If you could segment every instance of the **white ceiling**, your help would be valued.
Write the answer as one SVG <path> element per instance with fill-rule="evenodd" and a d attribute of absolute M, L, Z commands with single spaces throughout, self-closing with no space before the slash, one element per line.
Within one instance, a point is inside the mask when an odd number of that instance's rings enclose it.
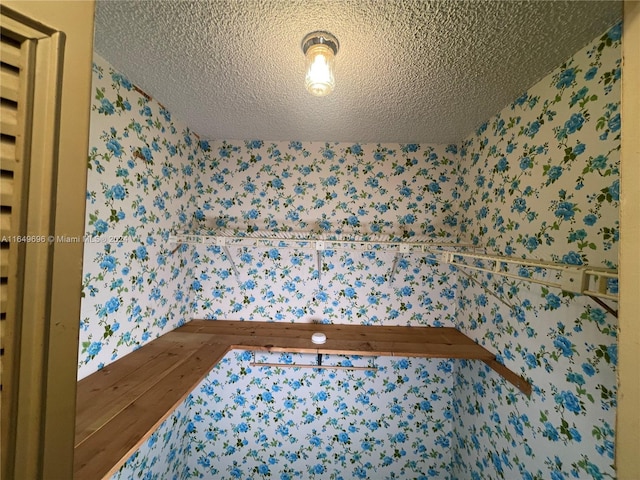
<path fill-rule="evenodd" d="M 621 3 L 617 1 L 311 0 L 228 0 L 196 1 L 98 0 L 96 10 L 96 51 L 204 139 L 241 139 L 418 143 L 449 143 L 459 141 L 620 18 Z M 313 30 L 326 30 L 337 36 L 341 47 L 336 59 L 336 90 L 327 97 L 312 97 L 304 88 L 304 58 L 300 46 L 301 39 Z"/>

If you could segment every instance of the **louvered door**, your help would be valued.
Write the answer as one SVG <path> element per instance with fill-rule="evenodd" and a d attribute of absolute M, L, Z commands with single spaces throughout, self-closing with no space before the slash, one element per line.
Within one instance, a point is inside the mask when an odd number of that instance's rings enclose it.
<path fill-rule="evenodd" d="M 0 0 L 1 63 L 0 151 L 0 237 L 0 287 L 2 298 L 0 321 L 2 348 L 2 388 L 0 402 L 2 409 L 0 479 L 72 479 L 80 295 L 82 282 L 82 244 L 54 243 L 57 237 L 79 237 L 83 234 L 89 123 L 94 4 L 92 0 L 69 2 Z"/>
<path fill-rule="evenodd" d="M 0 248 L 0 365 L 1 385 L 0 402 L 2 414 L 1 421 L 1 440 L 3 447 L 3 456 L 13 455 L 12 438 L 15 434 L 15 423 L 10 417 L 15 414 L 17 395 L 15 376 L 19 354 L 19 339 L 21 326 L 21 304 L 24 268 L 23 259 L 27 240 L 26 221 L 26 193 L 28 170 L 28 147 L 30 140 L 30 97 L 32 93 L 33 67 L 33 40 L 27 39 L 5 28 L 3 23 L 1 42 L 0 96 L 0 234 L 2 238 Z"/>

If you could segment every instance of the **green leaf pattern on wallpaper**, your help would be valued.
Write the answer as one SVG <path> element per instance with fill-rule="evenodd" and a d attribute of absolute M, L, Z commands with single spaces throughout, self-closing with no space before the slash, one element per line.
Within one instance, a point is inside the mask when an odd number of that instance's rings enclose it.
<path fill-rule="evenodd" d="M 587 298 L 518 281 L 509 281 L 493 276 L 478 276 L 475 283 L 461 277 L 457 298 L 456 327 L 497 354 L 504 363 L 531 380 L 535 390 L 530 401 L 506 391 L 501 382 L 474 362 L 461 361 L 455 374 L 453 478 L 521 478 L 525 479 L 614 478 L 613 457 L 616 396 L 617 320 Z M 461 227 L 476 244 L 489 247 L 490 252 L 552 260 L 566 264 L 617 267 L 619 179 L 620 116 L 619 90 L 621 25 L 616 26 L 579 52 L 494 117 L 462 143 L 459 184 L 462 210 Z M 514 308 L 489 300 L 478 283 L 509 300 Z M 617 282 L 610 281 L 609 289 L 617 292 Z"/>
<path fill-rule="evenodd" d="M 96 55 L 95 61 L 86 227 L 93 240 L 86 244 L 79 370 L 82 377 L 192 318 L 445 326 L 454 326 L 498 355 L 498 359 L 530 380 L 534 389 L 529 400 L 481 363 L 462 360 L 376 359 L 377 373 L 251 368 L 249 352 L 231 351 L 117 474 L 114 478 L 368 478 L 527 479 L 612 478 L 616 399 L 617 329 L 615 318 L 589 299 L 550 288 L 483 274 L 464 275 L 428 256 L 405 255 L 392 285 L 389 274 L 394 255 L 377 251 L 361 252 L 325 251 L 320 283 L 314 256 L 306 251 L 240 248 L 233 251 L 240 281 L 219 246 L 182 246 L 174 253 L 169 234 L 200 228 L 230 228 L 245 231 L 302 230 L 427 236 L 433 240 L 470 241 L 495 253 L 571 263 L 615 267 L 619 234 L 620 56 L 621 25 L 616 26 L 565 62 L 457 145 L 380 144 L 203 140 Z M 283 354 L 269 360 L 309 363 L 305 356 Z M 331 361 L 368 364 L 372 359 L 335 358 Z"/>

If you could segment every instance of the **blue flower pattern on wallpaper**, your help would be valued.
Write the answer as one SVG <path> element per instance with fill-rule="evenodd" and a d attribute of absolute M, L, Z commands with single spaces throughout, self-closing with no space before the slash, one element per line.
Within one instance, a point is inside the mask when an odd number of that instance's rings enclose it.
<path fill-rule="evenodd" d="M 420 236 L 432 241 L 456 242 L 457 238 L 448 225 L 457 224 L 452 193 L 446 186 L 455 173 L 453 150 L 439 146 L 421 148 L 417 145 L 344 145 L 328 143 L 300 142 L 265 144 L 261 141 L 223 142 L 211 143 L 211 154 L 194 168 L 206 182 L 199 201 L 203 229 L 226 228 L 246 232 L 310 231 L 319 234 L 380 235 L 410 239 Z M 455 312 L 451 302 L 457 286 L 449 268 L 435 265 L 432 258 L 403 258 L 398 265 L 397 280 L 391 284 L 394 254 L 379 250 L 359 251 L 327 250 L 322 253 L 322 271 L 318 273 L 314 250 L 231 248 L 232 259 L 227 259 L 222 248 L 214 245 L 185 249 L 181 252 L 188 263 L 188 273 L 194 279 L 187 288 L 198 308 L 196 315 L 207 318 L 230 318 L 248 320 L 307 321 L 312 318 L 335 323 L 452 325 Z M 235 279 L 231 261 L 236 265 L 239 275 Z"/>
<path fill-rule="evenodd" d="M 616 396 L 617 320 L 589 299 L 526 283 L 479 275 L 475 283 L 460 277 L 455 324 L 463 332 L 497 354 L 506 365 L 530 379 L 535 389 L 530 400 L 508 391 L 494 373 L 473 362 L 459 361 L 454 388 L 454 450 L 452 477 L 477 479 L 514 478 L 532 479 L 615 478 L 613 455 Z M 620 24 L 579 52 L 484 125 L 462 143 L 459 187 L 462 210 L 461 227 L 474 243 L 488 247 L 490 252 L 544 259 L 572 265 L 617 266 L 620 123 L 619 109 L 620 49 Z M 478 283 L 515 306 L 511 309 L 489 295 Z"/>
<path fill-rule="evenodd" d="M 188 296 L 181 297 L 176 293 L 185 282 L 186 272 L 179 257 L 172 255 L 168 243 L 170 233 L 192 222 L 195 210 L 195 184 L 188 173 L 195 157 L 202 153 L 197 137 L 185 126 L 173 121 L 169 112 L 156 102 L 140 92 L 122 75 L 116 72 L 100 58 L 96 57 L 93 70 L 94 101 L 92 111 L 87 202 L 86 234 L 91 237 L 84 250 L 84 273 L 79 362 L 80 378 L 88 374 L 191 318 Z"/>
<path fill-rule="evenodd" d="M 190 450 L 190 441 L 189 432 L 192 424 L 190 418 L 187 401 L 185 400 L 168 417 L 144 443 L 118 470 L 111 478 L 115 480 L 127 480 L 133 478 L 141 478 L 145 480 L 177 480 L 189 477 L 189 468 L 185 460 Z"/>
<path fill-rule="evenodd" d="M 525 479 L 612 478 L 616 397 L 617 332 L 615 318 L 587 299 L 528 283 L 472 274 L 474 281 L 428 256 L 405 256 L 392 285 L 389 270 L 394 256 L 381 252 L 325 251 L 319 280 L 313 251 L 237 248 L 232 252 L 239 276 L 218 246 L 182 246 L 173 255 L 168 233 L 200 228 L 251 231 L 311 230 L 315 232 L 425 236 L 435 241 L 470 241 L 492 252 L 583 265 L 615 266 L 618 236 L 620 101 L 620 24 L 573 56 L 457 146 L 347 144 L 307 142 L 220 141 L 201 142 L 157 103 L 137 92 L 127 80 L 97 58 L 87 229 L 97 237 L 113 233 L 136 241 L 92 245 L 87 257 L 80 369 L 89 372 L 192 317 L 372 324 L 453 325 L 497 354 L 499 360 L 531 380 L 534 390 L 529 400 L 480 362 L 376 358 L 377 373 L 250 368 L 248 352 L 231 352 L 176 411 L 174 438 L 189 438 L 182 452 L 166 464 L 158 444 L 144 445 L 121 470 L 119 478 L 380 478 Z M 281 355 L 279 362 L 309 362 L 303 356 Z M 333 359 L 358 363 L 370 359 Z"/>
<path fill-rule="evenodd" d="M 252 356 L 250 352 L 233 352 L 226 357 L 190 396 L 189 410 L 194 422 L 190 432 L 191 446 L 189 469 L 192 478 L 327 478 L 342 479 L 447 477 L 450 459 L 447 450 L 451 443 L 451 362 L 443 360 L 417 361 L 410 359 L 325 357 L 323 364 L 375 366 L 377 371 L 356 371 L 253 367 L 249 365 Z M 257 360 L 293 364 L 309 363 L 311 355 L 257 355 Z"/>

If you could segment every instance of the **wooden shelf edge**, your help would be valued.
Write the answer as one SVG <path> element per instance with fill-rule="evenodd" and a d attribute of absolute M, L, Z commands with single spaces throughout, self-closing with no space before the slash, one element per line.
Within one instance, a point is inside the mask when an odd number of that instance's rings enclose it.
<path fill-rule="evenodd" d="M 518 375 L 507 367 L 497 361 L 495 357 L 491 360 L 484 360 L 482 361 L 506 380 L 517 388 L 530 399 L 532 390 L 532 386 L 530 382 Z"/>

